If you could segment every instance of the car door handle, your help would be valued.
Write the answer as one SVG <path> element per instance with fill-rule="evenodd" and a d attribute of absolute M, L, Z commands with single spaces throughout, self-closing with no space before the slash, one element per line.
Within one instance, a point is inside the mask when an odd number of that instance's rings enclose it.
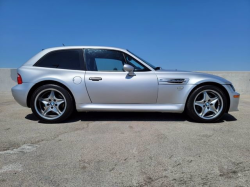
<path fill-rule="evenodd" d="M 99 81 L 103 79 L 100 77 L 90 77 L 89 80 L 95 81 Z"/>

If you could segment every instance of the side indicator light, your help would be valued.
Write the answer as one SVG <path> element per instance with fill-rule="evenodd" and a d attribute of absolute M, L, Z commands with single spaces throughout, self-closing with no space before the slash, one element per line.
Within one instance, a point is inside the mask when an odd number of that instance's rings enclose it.
<path fill-rule="evenodd" d="M 241 97 L 239 96 L 241 95 L 235 95 L 232 97 L 237 98 Z"/>

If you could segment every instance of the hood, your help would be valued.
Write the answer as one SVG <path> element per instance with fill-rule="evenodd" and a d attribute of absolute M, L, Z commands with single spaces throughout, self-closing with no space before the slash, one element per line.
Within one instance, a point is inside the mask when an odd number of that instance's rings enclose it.
<path fill-rule="evenodd" d="M 231 82 L 221 77 L 214 75 L 206 73 L 200 72 L 195 72 L 180 70 L 174 70 L 163 69 L 155 71 L 157 75 L 158 78 L 162 78 L 179 79 L 189 79 L 188 83 L 186 84 L 200 84 L 204 82 L 213 82 L 221 84 L 232 84 Z"/>
<path fill-rule="evenodd" d="M 162 69 L 162 67 L 159 71 L 158 69 L 157 72 L 192 72 L 190 71 L 181 70 L 173 69 Z"/>

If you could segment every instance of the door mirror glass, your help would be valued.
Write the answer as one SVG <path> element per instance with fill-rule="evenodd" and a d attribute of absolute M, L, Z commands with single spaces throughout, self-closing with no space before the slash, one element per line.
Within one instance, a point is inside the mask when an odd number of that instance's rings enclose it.
<path fill-rule="evenodd" d="M 150 71 L 150 70 L 135 59 L 129 55 L 128 54 L 124 54 L 125 56 L 125 57 L 127 64 L 132 65 L 130 66 L 134 67 L 134 72 L 139 72 Z"/>
<path fill-rule="evenodd" d="M 128 72 L 128 75 L 133 76 L 135 76 L 134 69 L 134 67 L 130 65 L 126 64 L 123 66 L 124 71 Z"/>

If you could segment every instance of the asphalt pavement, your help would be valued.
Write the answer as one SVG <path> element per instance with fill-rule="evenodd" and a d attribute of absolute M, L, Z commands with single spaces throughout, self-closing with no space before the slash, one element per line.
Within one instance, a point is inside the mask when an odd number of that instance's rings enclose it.
<path fill-rule="evenodd" d="M 128 113 L 100 112 L 76 113 L 66 122 L 58 124 L 45 124 L 38 121 L 29 108 L 22 107 L 15 102 L 10 93 L 0 93 L 0 186 L 27 187 L 47 186 L 106 187 L 124 187 L 165 186 L 169 187 L 180 186 L 222 186 L 231 187 L 250 186 L 250 96 L 241 96 L 239 111 L 224 115 L 223 119 L 217 123 L 204 124 L 192 122 L 184 114 L 148 113 Z"/>

